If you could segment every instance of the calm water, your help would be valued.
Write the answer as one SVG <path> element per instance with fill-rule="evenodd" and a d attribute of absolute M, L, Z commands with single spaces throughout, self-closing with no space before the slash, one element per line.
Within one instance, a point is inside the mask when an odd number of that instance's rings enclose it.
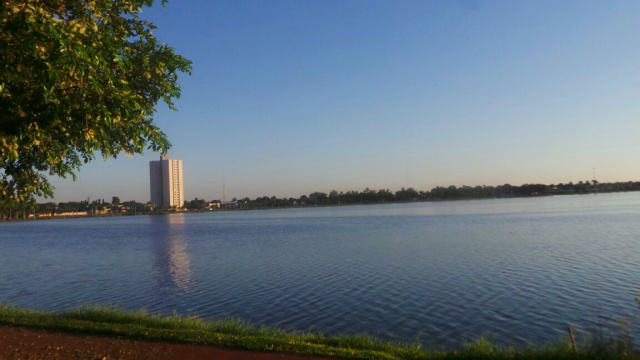
<path fill-rule="evenodd" d="M 640 193 L 517 199 L 237 212 L 101 218 L 7 223 L 0 223 L 0 302 L 46 310 L 60 310 L 83 304 L 111 304 L 134 310 L 145 308 L 152 312 L 196 314 L 204 318 L 236 317 L 256 323 L 300 330 L 318 330 L 328 333 L 370 333 L 385 338 L 413 341 L 419 336 L 426 345 L 448 346 L 488 332 L 500 342 L 515 344 L 555 340 L 566 335 L 566 328 L 570 323 L 585 328 L 602 323 L 610 327 L 618 318 L 634 316 L 636 308 L 633 298 L 640 293 Z"/>

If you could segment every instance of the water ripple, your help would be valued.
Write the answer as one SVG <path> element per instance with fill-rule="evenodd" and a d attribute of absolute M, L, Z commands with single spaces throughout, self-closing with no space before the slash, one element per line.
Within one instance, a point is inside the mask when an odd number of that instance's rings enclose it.
<path fill-rule="evenodd" d="M 594 206 L 590 197 L 573 197 L 316 209 L 70 220 L 2 224 L 0 263 L 0 301 L 44 310 L 57 310 L 88 303 L 111 304 L 134 310 L 144 308 L 152 312 L 194 314 L 206 318 L 237 317 L 257 323 L 304 331 L 312 329 L 328 333 L 367 333 L 410 342 L 419 337 L 426 346 L 447 346 L 488 333 L 498 341 L 513 344 L 552 341 L 565 335 L 567 325 L 613 329 L 619 317 L 632 317 L 639 288 L 640 255 L 636 250 L 640 234 L 640 196 L 611 194 L 598 196 L 600 206 Z"/>

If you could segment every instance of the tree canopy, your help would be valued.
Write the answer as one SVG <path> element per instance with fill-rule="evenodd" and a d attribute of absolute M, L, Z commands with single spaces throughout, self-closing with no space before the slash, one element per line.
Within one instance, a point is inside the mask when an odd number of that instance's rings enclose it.
<path fill-rule="evenodd" d="M 123 154 L 143 153 L 146 148 L 165 153 L 171 145 L 166 136 L 153 121 L 156 105 L 161 101 L 175 110 L 172 100 L 179 97 L 178 73 L 191 73 L 191 62 L 175 53 L 171 47 L 158 42 L 152 33 L 155 26 L 139 17 L 142 6 L 153 6 L 153 0 L 1 0 L 0 13 L 0 199 L 27 200 L 37 196 L 53 196 L 47 176 L 73 177 L 82 164 L 93 160 L 98 152 L 105 159 Z"/>

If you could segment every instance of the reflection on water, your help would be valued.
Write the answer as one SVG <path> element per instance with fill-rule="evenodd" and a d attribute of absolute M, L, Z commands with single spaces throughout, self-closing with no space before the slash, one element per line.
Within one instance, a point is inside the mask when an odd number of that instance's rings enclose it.
<path fill-rule="evenodd" d="M 153 216 L 151 223 L 153 230 L 152 246 L 155 258 L 155 274 L 161 287 L 166 287 L 168 278 L 182 292 L 188 292 L 192 279 L 192 272 L 190 266 L 190 258 L 187 251 L 187 242 L 185 232 L 185 221 L 184 214 L 173 214 L 166 216 Z"/>

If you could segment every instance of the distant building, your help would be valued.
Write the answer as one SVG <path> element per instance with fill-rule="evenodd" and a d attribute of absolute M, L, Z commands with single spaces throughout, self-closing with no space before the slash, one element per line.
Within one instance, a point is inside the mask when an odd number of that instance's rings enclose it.
<path fill-rule="evenodd" d="M 184 203 L 184 197 L 183 174 L 182 160 L 173 160 L 166 156 L 161 156 L 160 161 L 150 161 L 150 193 L 151 199 L 150 203 L 154 205 L 161 205 L 168 208 L 175 207 L 182 207 Z"/>
<path fill-rule="evenodd" d="M 234 209 L 239 207 L 239 202 L 235 200 L 230 201 L 222 202 L 221 205 L 226 209 Z"/>
<path fill-rule="evenodd" d="M 210 202 L 209 202 L 207 206 L 207 209 L 210 210 L 215 210 L 220 209 L 221 205 L 221 202 L 218 200 L 214 200 Z"/>

